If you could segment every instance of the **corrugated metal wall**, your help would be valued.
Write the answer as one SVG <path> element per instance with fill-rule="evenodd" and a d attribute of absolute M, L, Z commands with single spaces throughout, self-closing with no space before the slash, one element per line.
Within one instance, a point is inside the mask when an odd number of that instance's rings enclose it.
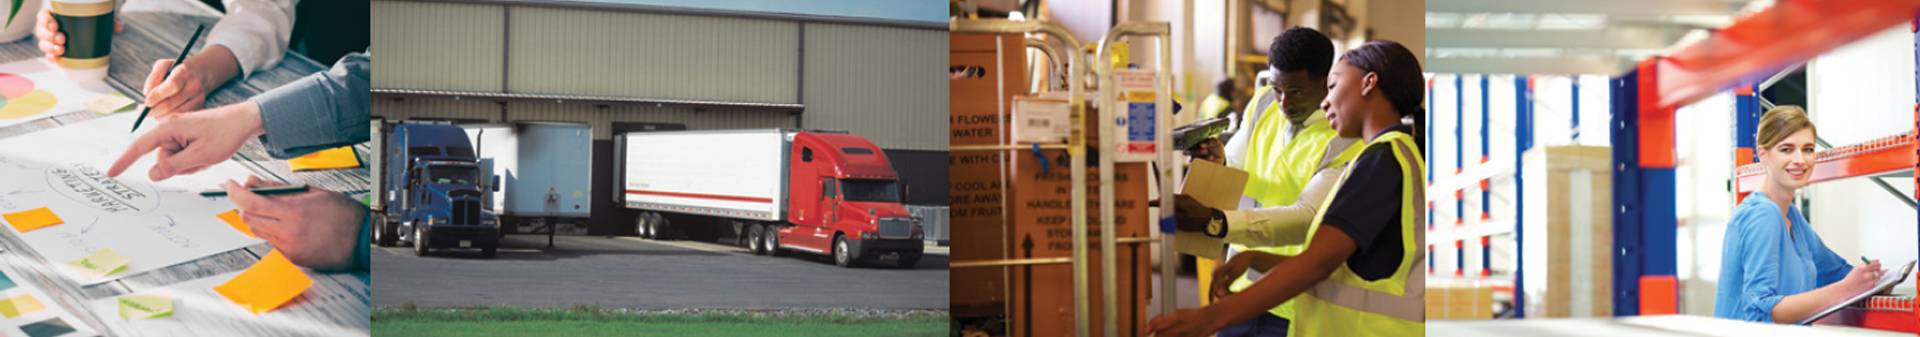
<path fill-rule="evenodd" d="M 947 142 L 946 35 L 944 30 L 709 16 L 542 7 L 381 0 L 374 2 L 374 49 L 378 49 L 375 88 L 441 90 L 538 94 L 626 97 L 631 98 L 805 104 L 799 122 L 783 111 L 743 108 L 711 108 L 695 113 L 692 108 L 615 102 L 602 108 L 592 104 L 515 101 L 507 106 L 509 120 L 587 121 L 594 129 L 596 139 L 608 139 L 612 122 L 654 122 L 683 123 L 694 129 L 749 127 L 794 127 L 845 130 L 864 135 L 886 149 L 945 151 Z M 376 98 L 376 116 L 499 120 L 501 106 L 488 101 L 411 97 L 402 102 Z"/>
<path fill-rule="evenodd" d="M 521 93 L 559 93 L 610 96 L 765 103 L 794 103 L 798 101 L 798 23 L 768 20 L 515 6 L 510 15 L 510 57 L 514 66 L 510 69 L 509 89 Z"/>
<path fill-rule="evenodd" d="M 946 150 L 949 121 L 946 72 L 947 62 L 947 32 L 939 30 L 815 23 L 804 23 L 805 38 L 804 105 L 803 125 L 810 128 L 843 129 L 867 136 L 882 147 L 891 149 Z"/>
<path fill-rule="evenodd" d="M 793 118 L 787 114 L 740 108 L 705 108 L 701 112 L 689 107 L 624 104 L 599 104 L 579 102 L 513 101 L 507 104 L 508 118 L 514 121 L 554 121 L 587 123 L 593 130 L 595 139 L 602 140 L 611 139 L 612 124 L 616 122 L 647 122 L 684 124 L 690 129 L 780 128 L 793 126 Z M 437 97 L 409 97 L 398 99 L 383 97 L 374 99 L 374 115 L 389 119 L 478 119 L 499 123 L 500 105 L 495 100 L 456 99 Z"/>
<path fill-rule="evenodd" d="M 486 5 L 392 1 L 374 1 L 371 8 L 371 50 L 378 50 L 373 67 L 373 85 L 378 88 L 421 89 L 499 92 L 502 86 L 504 35 L 504 6 Z"/>
<path fill-rule="evenodd" d="M 470 119 L 492 121 L 497 121 L 501 109 L 497 101 L 473 99 L 456 99 L 436 97 L 408 97 L 404 98 L 374 97 L 372 101 L 372 116 L 391 120 L 422 119 Z"/>
<path fill-rule="evenodd" d="M 594 139 L 611 139 L 612 122 L 648 122 L 684 124 L 690 129 L 727 129 L 792 127 L 794 119 L 785 113 L 772 112 L 742 108 L 708 108 L 703 111 L 697 111 L 688 107 L 623 104 L 601 105 L 578 103 L 560 103 L 529 101 L 517 101 L 509 104 L 509 110 L 515 120 L 536 121 L 572 121 L 587 122 L 594 125 Z"/>

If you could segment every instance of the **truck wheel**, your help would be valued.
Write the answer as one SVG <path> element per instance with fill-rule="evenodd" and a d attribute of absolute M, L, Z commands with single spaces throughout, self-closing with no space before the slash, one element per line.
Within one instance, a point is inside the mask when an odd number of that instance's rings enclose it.
<path fill-rule="evenodd" d="M 904 269 L 913 269 L 921 259 L 923 254 L 919 253 L 901 252 L 895 266 Z"/>
<path fill-rule="evenodd" d="M 649 231 L 649 227 L 646 214 L 642 212 L 642 214 L 635 216 L 635 222 L 636 236 L 645 239 L 651 239 L 652 237 Z"/>
<path fill-rule="evenodd" d="M 776 257 L 780 255 L 780 250 L 778 233 L 779 229 L 776 225 L 767 225 L 763 232 L 764 238 L 765 254 L 768 256 Z"/>
<path fill-rule="evenodd" d="M 761 236 L 765 235 L 763 226 L 758 224 L 747 224 L 748 228 L 745 240 L 751 253 L 758 255 L 765 252 L 764 242 Z"/>
<path fill-rule="evenodd" d="M 833 258 L 836 265 L 842 267 L 853 267 L 857 258 L 850 251 L 848 244 L 843 236 L 836 235 L 833 242 Z"/>
<path fill-rule="evenodd" d="M 652 229 L 656 238 L 660 240 L 675 240 L 680 238 L 681 233 L 674 228 L 670 222 L 663 215 L 655 214 L 651 223 Z"/>
<path fill-rule="evenodd" d="M 375 229 L 374 234 L 376 238 L 375 242 L 378 246 L 385 247 L 392 247 L 397 245 L 398 234 L 394 225 L 388 222 L 385 214 L 374 214 L 374 218 Z"/>
<path fill-rule="evenodd" d="M 425 236 L 426 232 L 424 225 L 415 225 L 414 228 L 415 232 L 413 238 L 414 250 L 417 256 L 426 256 L 429 249 L 427 243 L 428 242 Z"/>

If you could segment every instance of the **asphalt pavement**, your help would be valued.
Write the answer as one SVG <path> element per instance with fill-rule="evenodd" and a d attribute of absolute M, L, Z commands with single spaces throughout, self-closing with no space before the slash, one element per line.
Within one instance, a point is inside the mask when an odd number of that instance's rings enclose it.
<path fill-rule="evenodd" d="M 445 250 L 419 258 L 407 247 L 373 247 L 371 255 L 375 306 L 459 307 L 498 306 L 563 308 L 581 305 L 636 309 L 800 309 L 823 308 L 880 309 L 946 309 L 948 305 L 948 248 L 928 245 L 927 253 L 914 269 L 868 267 L 840 268 L 825 257 L 790 251 L 780 258 L 749 254 L 745 248 L 716 242 L 650 240 L 624 236 L 556 236 L 553 249 L 546 249 L 546 235 L 508 235 L 494 259 L 483 258 L 478 251 Z"/>

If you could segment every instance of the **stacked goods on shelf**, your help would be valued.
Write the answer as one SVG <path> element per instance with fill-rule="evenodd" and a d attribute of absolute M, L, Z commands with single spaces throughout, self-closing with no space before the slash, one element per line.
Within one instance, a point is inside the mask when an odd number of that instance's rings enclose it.
<path fill-rule="evenodd" d="M 1523 157 L 1526 176 L 1546 179 L 1525 179 L 1528 199 L 1523 242 L 1525 289 L 1516 289 L 1524 293 L 1526 317 L 1612 317 L 1612 198 L 1611 149 L 1604 146 L 1542 146 L 1529 151 Z"/>
<path fill-rule="evenodd" d="M 1425 311 L 1429 320 L 1488 320 L 1493 318 L 1494 299 L 1493 295 L 1494 291 L 1493 287 L 1486 285 L 1430 285 L 1425 295 Z"/>

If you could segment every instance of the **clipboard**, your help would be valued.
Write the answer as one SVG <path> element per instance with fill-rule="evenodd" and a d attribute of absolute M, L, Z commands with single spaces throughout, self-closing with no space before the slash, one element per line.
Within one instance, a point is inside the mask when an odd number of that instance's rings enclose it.
<path fill-rule="evenodd" d="M 1872 296 L 1884 292 L 1898 284 L 1905 281 L 1908 275 L 1912 274 L 1917 261 L 1910 261 L 1902 266 L 1897 272 L 1890 272 L 1882 276 L 1869 291 L 1853 295 L 1845 300 L 1824 308 L 1815 314 L 1799 321 L 1796 325 L 1807 325 Z"/>
<path fill-rule="evenodd" d="M 1190 196 L 1207 206 L 1223 210 L 1235 210 L 1243 194 L 1249 178 L 1248 173 L 1209 161 L 1195 160 L 1190 165 L 1187 176 L 1181 187 L 1181 194 Z M 1174 232 L 1174 246 L 1176 251 L 1201 258 L 1219 261 L 1223 260 L 1225 242 L 1221 239 L 1212 237 L 1199 232 L 1178 231 Z"/>

